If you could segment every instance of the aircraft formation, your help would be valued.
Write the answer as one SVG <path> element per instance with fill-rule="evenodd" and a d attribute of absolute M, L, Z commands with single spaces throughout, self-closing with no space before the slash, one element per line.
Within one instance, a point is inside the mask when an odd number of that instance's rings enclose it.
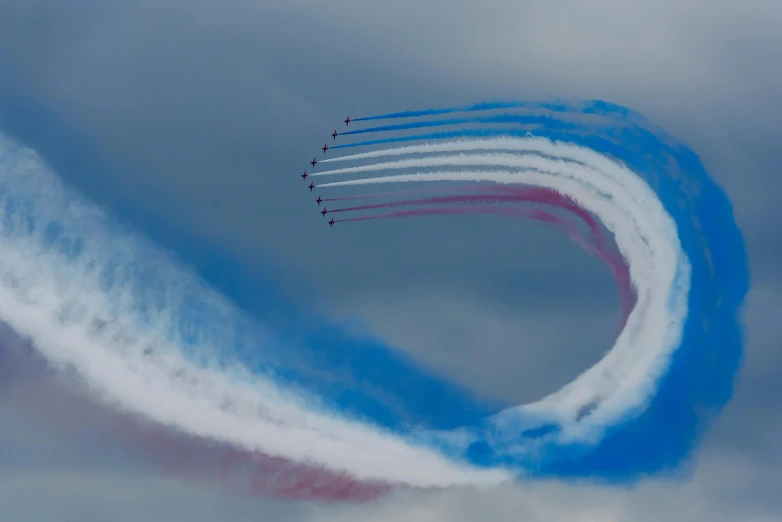
<path fill-rule="evenodd" d="M 324 143 L 324 145 L 321 149 L 325 155 L 329 148 L 328 143 Z M 331 135 L 334 141 L 340 133 L 335 129 Z M 305 182 L 309 174 L 306 169 L 301 176 L 301 177 Z M 347 127 L 351 123 L 350 115 L 343 121 Z M 313 169 L 317 163 L 317 157 L 314 157 L 310 163 Z M 317 205 L 320 206 L 323 200 L 320 194 L 316 200 Z M 328 212 L 327 208 L 325 207 L 319 212 L 325 217 Z M 308 186 L 311 193 L 315 187 L 314 182 L 310 182 Z M 335 222 L 335 221 L 333 217 L 327 222 L 332 228 Z"/>

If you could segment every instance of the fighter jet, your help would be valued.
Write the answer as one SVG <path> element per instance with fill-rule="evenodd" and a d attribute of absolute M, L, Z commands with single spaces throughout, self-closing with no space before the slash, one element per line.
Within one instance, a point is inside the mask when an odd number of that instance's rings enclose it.
<path fill-rule="evenodd" d="M 310 191 L 312 192 L 314 188 L 314 186 L 315 186 L 313 182 L 311 182 L 309 186 Z"/>
<path fill-rule="evenodd" d="M 319 206 L 322 201 L 322 198 L 319 196 L 316 200 L 316 201 L 318 205 Z"/>
<path fill-rule="evenodd" d="M 317 159 L 316 158 L 312 158 L 314 159 L 310 162 L 313 167 L 314 167 L 317 162 Z"/>
<path fill-rule="evenodd" d="M 327 208 L 323 207 L 325 208 L 320 212 L 325 218 L 325 216 L 328 212 Z"/>
<path fill-rule="evenodd" d="M 323 146 L 322 149 L 324 153 L 325 154 L 328 149 L 329 148 L 327 144 L 324 144 L 324 148 Z"/>
<path fill-rule="evenodd" d="M 345 125 L 348 126 L 351 120 L 349 116 L 343 121 L 347 124 Z"/>
<path fill-rule="evenodd" d="M 302 179 L 303 179 L 307 180 L 306 179 L 308 175 L 306 171 L 306 169 L 302 175 L 301 174 Z"/>
<path fill-rule="evenodd" d="M 339 134 L 336 130 L 336 128 L 332 134 L 331 134 L 334 140 L 335 140 L 338 134 Z"/>
<path fill-rule="evenodd" d="M 332 217 L 330 221 L 328 222 L 331 228 L 332 226 L 333 228 L 333 225 L 335 221 L 333 217 Z"/>

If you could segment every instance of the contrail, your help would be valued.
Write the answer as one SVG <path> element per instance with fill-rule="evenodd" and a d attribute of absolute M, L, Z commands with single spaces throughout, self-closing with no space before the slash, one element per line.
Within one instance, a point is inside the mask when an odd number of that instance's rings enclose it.
<path fill-rule="evenodd" d="M 420 110 L 396 112 L 372 116 L 356 118 L 352 120 L 356 122 L 374 120 L 431 116 L 464 112 L 476 112 L 501 109 L 519 109 L 538 110 L 542 109 L 553 112 L 573 112 L 577 110 L 580 112 L 603 115 L 617 115 L 627 116 L 628 112 L 624 107 L 597 100 L 589 100 L 577 104 L 560 100 L 558 101 L 544 102 L 540 101 L 484 102 L 466 106 L 446 108 L 435 108 Z"/>
<path fill-rule="evenodd" d="M 327 202 L 342 201 L 357 200 L 390 197 L 400 196 L 421 194 L 442 193 L 451 190 L 459 190 L 463 189 L 463 186 L 458 184 L 452 185 L 442 185 L 435 188 L 429 188 L 405 190 L 401 190 L 362 194 L 351 196 L 347 196 L 331 198 L 324 198 L 323 201 Z"/>
<path fill-rule="evenodd" d="M 488 206 L 458 206 L 398 211 L 380 214 L 341 219 L 335 222 L 344 222 L 361 221 L 402 217 L 408 217 L 430 215 L 469 214 L 494 214 L 513 217 L 523 217 L 559 227 L 566 233 L 575 233 L 569 229 L 569 225 L 566 221 L 552 213 L 544 210 L 533 208 L 521 208 Z"/>
<path fill-rule="evenodd" d="M 478 483 L 496 483 L 508 478 L 507 472 L 477 469 L 451 461 L 435 453 L 409 445 L 388 431 L 330 411 L 317 397 L 278 385 L 264 372 L 252 373 L 229 354 L 250 336 L 250 341 L 273 347 L 260 327 L 183 267 L 178 266 L 142 238 L 112 229 L 112 219 L 65 187 L 30 150 L 20 149 L 5 138 L 0 144 L 3 168 L 0 180 L 0 205 L 5 211 L 0 239 L 4 252 L 0 262 L 0 317 L 18 333 L 28 337 L 55 367 L 74 368 L 98 399 L 194 436 L 218 440 L 249 451 L 300 461 L 347 473 L 360 480 L 395 482 L 426 487 Z M 200 319 L 191 312 L 193 299 L 209 312 Z M 47 231 L 53 227 L 65 231 L 52 242 Z"/>
<path fill-rule="evenodd" d="M 634 152 L 627 152 L 613 142 L 629 136 L 648 157 L 668 158 L 657 173 L 668 171 L 675 162 L 701 182 L 710 183 L 703 169 L 686 148 L 676 144 L 634 112 L 608 104 L 585 104 L 575 111 L 614 120 L 607 122 L 549 121 L 551 115 L 513 115 L 421 121 L 356 130 L 356 134 L 383 133 L 442 126 L 493 123 L 515 123 L 526 129 L 470 128 L 416 135 L 394 135 L 374 140 L 345 144 L 340 147 L 376 146 L 415 140 L 423 143 L 332 158 L 323 162 L 357 162 L 397 156 L 415 156 L 405 159 L 355 165 L 319 172 L 317 176 L 340 175 L 392 171 L 392 175 L 332 182 L 319 185 L 324 191 L 344 187 L 358 188 L 383 183 L 481 183 L 495 183 L 502 187 L 517 185 L 544 187 L 560 193 L 600 219 L 615 236 L 618 247 L 630 266 L 631 279 L 638 295 L 634 310 L 617 342 L 604 359 L 562 390 L 536 403 L 508 409 L 486 422 L 486 431 L 476 433 L 473 444 L 481 446 L 480 462 L 500 462 L 509 457 L 496 447 L 515 447 L 515 458 L 525 460 L 525 444 L 519 441 L 519 433 L 546 433 L 548 438 L 601 440 L 601 427 L 615 425 L 620 417 L 649 416 L 655 396 L 666 396 L 656 384 L 662 382 L 676 349 L 689 344 L 684 327 L 688 319 L 688 295 L 703 290 L 689 286 L 692 262 L 678 241 L 692 226 L 677 204 L 661 187 L 659 178 L 647 178 L 660 193 L 656 193 L 644 178 L 652 171 Z M 438 205 L 456 201 L 457 196 L 428 198 L 420 205 L 432 204 L 433 208 L 400 211 L 354 218 L 361 220 L 459 213 L 459 207 L 444 209 Z M 393 201 L 350 208 L 368 210 L 405 205 L 411 201 Z M 504 212 L 489 205 L 462 211 L 467 212 Z M 700 261 L 704 259 L 701 247 L 685 248 Z M 534 418 L 547 429 L 531 428 L 524 419 Z M 591 126 L 593 131 L 608 128 L 602 136 L 588 136 Z M 719 236 L 711 236 L 714 248 L 722 248 Z M 490 196 L 475 196 L 475 204 L 487 202 Z M 731 261 L 743 268 L 742 254 Z M 714 201 L 718 207 L 722 202 L 717 189 Z M 447 446 L 450 437 L 443 435 L 439 442 Z M 735 318 L 728 320 L 729 328 L 736 328 Z M 442 170 L 420 170 L 434 167 L 446 167 Z M 669 189 L 673 195 L 677 188 L 668 183 Z M 732 242 L 743 253 L 739 240 Z M 640 380 L 626 380 L 631 374 Z M 440 434 L 426 432 L 436 439 Z M 451 450 L 459 454 L 458 445 Z"/>
<path fill-rule="evenodd" d="M 330 158 L 321 160 L 321 163 L 362 160 L 393 156 L 400 156 L 418 154 L 489 151 L 496 152 L 512 152 L 545 155 L 552 156 L 555 152 L 554 147 L 550 146 L 550 141 L 532 136 L 520 139 L 505 135 L 496 137 L 480 139 L 459 139 L 455 141 L 427 143 L 416 145 L 412 145 Z M 339 173 L 345 170 L 340 169 L 318 173 L 322 175 L 326 173 Z"/>
<path fill-rule="evenodd" d="M 525 105 L 521 102 L 488 102 L 462 107 L 430 109 L 415 111 L 405 111 L 352 119 L 355 122 L 385 119 L 391 119 L 413 117 L 429 116 L 447 114 L 461 112 L 471 112 L 498 109 L 517 108 Z M 546 104 L 534 104 L 542 107 Z"/>
<path fill-rule="evenodd" d="M 548 115 L 536 115 L 503 114 L 499 115 L 467 118 L 454 118 L 441 120 L 415 121 L 399 124 L 385 125 L 350 131 L 343 131 L 341 135 L 349 135 L 407 130 L 437 127 L 476 124 L 490 124 L 543 125 L 560 129 L 573 128 L 574 124 L 563 122 Z"/>
<path fill-rule="evenodd" d="M 622 327 L 633 306 L 635 296 L 629 280 L 629 271 L 622 258 L 610 250 L 596 220 L 572 201 L 553 191 L 535 188 L 505 189 L 498 187 L 499 193 L 492 193 L 487 190 L 477 194 L 459 194 L 426 198 L 415 200 L 398 200 L 329 210 L 330 213 L 350 212 L 418 205 L 442 205 L 458 203 L 485 206 L 473 207 L 464 210 L 465 213 L 476 213 L 475 208 L 486 209 L 488 213 L 510 216 L 536 218 L 526 210 L 498 208 L 484 205 L 488 203 L 536 203 L 550 205 L 564 210 L 584 222 L 589 227 L 591 239 L 584 238 L 579 232 L 576 224 L 563 220 L 558 221 L 562 233 L 573 240 L 587 252 L 600 258 L 610 267 L 616 279 L 620 291 L 622 314 Z M 335 222 L 356 221 L 385 217 L 437 215 L 436 209 L 421 211 L 385 214 L 338 220 Z M 441 213 L 459 213 L 450 209 Z"/>
<path fill-rule="evenodd" d="M 313 173 L 312 176 L 320 176 L 344 174 L 383 170 L 391 170 L 440 166 L 485 166 L 512 167 L 522 169 L 540 170 L 545 166 L 551 166 L 552 162 L 565 161 L 557 159 L 546 158 L 531 154 L 525 155 L 519 155 L 496 153 L 479 154 L 473 153 L 469 154 L 454 154 L 402 160 L 351 167 Z"/>
<path fill-rule="evenodd" d="M 340 144 L 334 147 L 384 147 L 328 160 L 345 167 L 311 175 L 350 175 L 319 186 L 330 201 L 382 197 L 392 201 L 351 206 L 352 212 L 392 209 L 384 214 L 353 217 L 369 224 L 381 218 L 484 213 L 541 221 L 568 235 L 589 251 L 609 257 L 634 299 L 623 327 L 603 358 L 567 385 L 530 404 L 516 405 L 480 398 L 377 339 L 366 339 L 294 305 L 263 317 L 242 303 L 241 291 L 253 283 L 246 275 L 223 287 L 196 269 L 195 253 L 167 251 L 70 188 L 35 152 L 0 134 L 0 319 L 52 368 L 73 378 L 99 409 L 155 427 L 136 439 L 159 443 L 163 454 L 187 447 L 191 456 L 205 454 L 200 472 L 219 477 L 222 463 L 249 462 L 245 476 L 249 488 L 285 498 L 348 499 L 369 498 L 397 487 L 493 486 L 520 477 L 584 477 L 623 482 L 676 466 L 689 455 L 713 417 L 727 402 L 740 358 L 742 337 L 738 314 L 749 282 L 744 245 L 729 203 L 691 150 L 629 109 L 598 101 L 573 104 L 477 104 L 472 107 L 399 112 L 370 118 L 416 117 L 412 123 L 349 130 L 377 134 L 376 140 Z M 430 120 L 432 115 L 500 109 L 500 115 Z M 396 132 L 454 124 L 464 128 L 404 135 Z M 355 194 L 399 182 L 412 189 Z M 254 296 L 274 309 L 278 302 L 271 291 Z M 398 198 L 431 190 L 422 203 Z M 342 222 L 323 233 L 340 235 Z M 409 202 L 417 208 L 393 210 Z"/>
<path fill-rule="evenodd" d="M 629 270 L 620 256 L 611 252 L 595 220 L 587 213 L 558 194 L 542 191 L 526 190 L 519 193 L 458 195 L 435 197 L 416 200 L 402 200 L 329 210 L 330 213 L 350 212 L 418 205 L 443 205 L 457 203 L 476 205 L 468 207 L 440 207 L 418 210 L 395 212 L 335 220 L 337 222 L 363 221 L 383 218 L 466 213 L 483 213 L 516 217 L 523 217 L 551 224 L 559 225 L 558 230 L 573 241 L 589 254 L 597 256 L 609 266 L 613 273 L 620 291 L 622 312 L 621 327 L 623 327 L 635 301 L 635 296 L 629 280 Z M 532 209 L 510 209 L 496 206 L 484 205 L 488 203 L 540 203 L 554 206 L 571 212 L 587 224 L 591 232 L 591 238 L 583 237 L 576 224 L 546 212 L 538 214 Z"/>
<path fill-rule="evenodd" d="M 433 181 L 491 181 L 507 184 L 522 184 L 548 188 L 568 197 L 599 218 L 615 234 L 618 248 L 629 264 L 631 280 L 638 296 L 637 305 L 628 319 L 626 327 L 607 356 L 564 389 L 528 407 L 518 407 L 513 414 L 523 419 L 526 408 L 535 411 L 546 409 L 550 420 L 585 436 L 591 436 L 628 412 L 642 407 L 654 390 L 648 387 L 648 381 L 659 379 L 680 339 L 682 326 L 686 318 L 689 264 L 678 243 L 675 225 L 647 185 L 630 171 L 616 163 L 587 150 L 561 145 L 562 153 L 572 156 L 589 167 L 566 161 L 542 160 L 551 163 L 549 174 L 527 171 L 477 171 L 421 173 L 355 180 L 326 184 L 321 187 L 367 184 Z M 579 410 L 599 396 L 602 404 L 589 415 L 599 425 L 591 425 L 575 421 Z M 664 337 L 660 337 L 661 330 L 669 333 Z M 636 374 L 640 380 L 631 381 Z M 615 395 L 620 388 L 623 394 Z M 512 415 L 508 412 L 501 417 Z"/>

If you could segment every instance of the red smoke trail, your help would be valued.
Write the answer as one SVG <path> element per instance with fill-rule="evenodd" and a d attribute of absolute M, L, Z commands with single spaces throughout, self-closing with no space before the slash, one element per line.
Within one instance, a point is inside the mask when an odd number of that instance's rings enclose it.
<path fill-rule="evenodd" d="M 459 206 L 432 208 L 415 210 L 397 211 L 389 213 L 335 220 L 335 223 L 381 219 L 387 218 L 421 216 L 426 215 L 442 215 L 472 213 L 493 214 L 505 216 L 522 217 L 533 219 L 544 223 L 561 227 L 566 233 L 570 233 L 569 227 L 569 223 L 563 219 L 551 213 L 544 210 L 532 208 L 495 207 L 494 206 L 485 205 L 481 206 Z"/>
<path fill-rule="evenodd" d="M 550 189 L 535 187 L 526 187 L 484 186 L 470 189 L 482 193 L 441 196 L 414 200 L 404 200 L 357 206 L 333 210 L 328 212 L 342 212 L 392 208 L 401 206 L 454 204 L 481 205 L 476 207 L 451 207 L 441 208 L 442 212 L 424 210 L 395 212 L 360 218 L 354 218 L 334 221 L 358 221 L 367 219 L 462 213 L 486 213 L 531 218 L 540 221 L 546 220 L 524 212 L 502 210 L 485 204 L 508 203 L 535 203 L 548 205 L 562 209 L 575 215 L 590 228 L 591 239 L 582 238 L 577 226 L 559 218 L 557 222 L 548 221 L 549 224 L 556 224 L 562 233 L 575 242 L 590 255 L 595 255 L 605 262 L 614 274 L 619 289 L 622 314 L 620 325 L 620 329 L 624 327 L 628 316 L 635 304 L 636 297 L 630 281 L 629 268 L 622 257 L 610 248 L 597 220 L 588 212 L 568 198 Z"/>
<path fill-rule="evenodd" d="M 539 203 L 558 207 L 573 213 L 588 225 L 595 239 L 604 243 L 599 225 L 593 216 L 568 198 L 550 189 L 535 187 L 525 187 L 521 188 L 496 186 L 486 186 L 470 188 L 470 192 L 481 192 L 476 194 L 441 196 L 415 200 L 405 200 L 364 205 L 333 210 L 329 212 L 337 212 L 354 211 L 417 205 L 430 205 L 460 203 L 466 204 L 483 203 Z M 401 190 L 397 194 L 406 192 Z"/>
<path fill-rule="evenodd" d="M 559 207 L 575 215 L 587 224 L 592 234 L 592 238 L 600 252 L 607 249 L 607 242 L 597 221 L 593 216 L 570 199 L 550 189 L 535 187 L 514 187 L 499 185 L 478 185 L 468 189 L 473 194 L 465 195 L 442 196 L 417 200 L 408 200 L 351 207 L 329 211 L 332 212 L 352 211 L 429 204 L 462 203 L 468 204 L 486 202 L 499 203 L 503 202 L 536 203 L 546 204 Z M 462 189 L 465 185 L 454 185 L 440 188 L 396 191 L 329 199 L 324 201 L 332 201 L 380 197 L 429 192 L 441 192 L 450 189 Z M 632 307 L 635 299 L 632 294 L 626 304 Z M 623 259 L 620 263 L 625 267 Z"/>
<path fill-rule="evenodd" d="M 229 445 L 183 435 L 159 425 L 136 424 L 123 431 L 123 437 L 137 447 L 141 447 L 164 467 L 166 474 L 199 482 L 213 483 L 215 486 L 240 493 L 289 500 L 345 501 L 360 502 L 373 500 L 387 493 L 392 489 L 391 485 L 378 482 L 362 482 L 345 474 L 260 453 L 238 449 Z"/>
<path fill-rule="evenodd" d="M 464 184 L 454 184 L 452 185 L 442 185 L 436 188 L 427 188 L 403 190 L 389 191 L 341 197 L 333 198 L 324 198 L 323 201 L 328 202 L 337 201 L 358 200 L 376 198 L 401 196 L 402 195 L 410 195 L 432 193 L 442 193 L 451 190 L 464 190 Z"/>
<path fill-rule="evenodd" d="M 101 403 L 80 385 L 78 377 L 50 366 L 28 341 L 17 335 L 6 324 L 0 323 L 0 406 L 22 414 L 36 425 L 56 432 L 66 448 L 71 444 L 82 445 L 79 441 L 101 441 L 101 454 L 108 452 L 124 456 L 129 455 L 148 464 L 163 475 L 183 480 L 209 484 L 230 493 L 284 499 L 311 500 L 330 502 L 363 502 L 373 500 L 389 492 L 393 486 L 378 482 L 362 482 L 345 474 L 310 465 L 237 448 L 226 444 L 187 435 L 168 427 Z"/>

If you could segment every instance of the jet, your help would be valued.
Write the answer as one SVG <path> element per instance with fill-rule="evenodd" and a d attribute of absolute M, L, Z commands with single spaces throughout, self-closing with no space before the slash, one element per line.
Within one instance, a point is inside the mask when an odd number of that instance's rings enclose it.
<path fill-rule="evenodd" d="M 312 192 L 314 188 L 314 186 L 315 186 L 313 182 L 311 182 L 309 186 L 310 191 Z"/>
<path fill-rule="evenodd" d="M 320 212 L 325 218 L 325 216 L 328 212 L 327 208 L 323 207 L 325 208 Z"/>
<path fill-rule="evenodd" d="M 324 148 L 323 146 L 322 149 L 324 153 L 325 154 L 328 149 L 329 148 L 327 144 L 324 144 Z"/>
<path fill-rule="evenodd" d="M 349 116 L 343 121 L 347 124 L 345 125 L 348 126 L 351 120 Z"/>
<path fill-rule="evenodd" d="M 310 162 L 313 167 L 314 167 L 317 162 L 316 158 L 312 158 L 314 159 Z"/>
<path fill-rule="evenodd" d="M 319 196 L 316 200 L 316 201 L 318 205 L 319 206 L 322 201 L 322 198 Z"/>
<path fill-rule="evenodd" d="M 307 180 L 306 179 L 308 175 L 306 171 L 306 169 L 302 175 L 301 174 L 302 179 L 303 179 Z"/>
<path fill-rule="evenodd" d="M 332 134 L 331 134 L 334 140 L 335 140 L 338 134 L 339 134 L 336 130 L 336 128 Z"/>
<path fill-rule="evenodd" d="M 331 228 L 332 226 L 333 228 L 333 225 L 335 221 L 333 217 L 332 217 L 330 221 L 328 222 Z"/>

